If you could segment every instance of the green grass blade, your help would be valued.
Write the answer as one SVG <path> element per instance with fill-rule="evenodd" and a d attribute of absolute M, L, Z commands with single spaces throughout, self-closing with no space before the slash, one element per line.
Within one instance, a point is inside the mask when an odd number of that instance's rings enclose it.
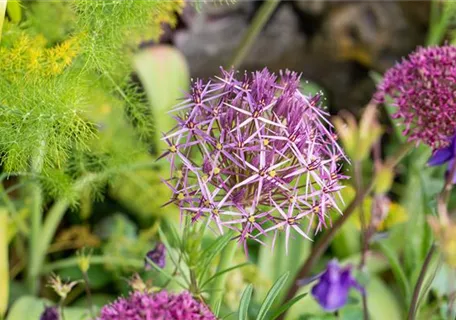
<path fill-rule="evenodd" d="M 398 258 L 395 253 L 390 247 L 385 244 L 381 242 L 377 242 L 378 247 L 387 258 L 391 266 L 394 275 L 396 279 L 400 284 L 402 288 L 403 292 L 405 296 L 405 301 L 409 301 L 410 296 L 411 292 L 410 284 L 406 276 L 405 272 L 401 266 Z"/>
<path fill-rule="evenodd" d="M 290 308 L 297 302 L 307 295 L 307 293 L 303 293 L 303 294 L 297 296 L 290 300 L 284 304 L 271 316 L 271 320 L 274 320 L 278 318 L 279 316 Z"/>
<path fill-rule="evenodd" d="M 241 268 L 247 265 L 250 265 L 249 261 L 244 263 L 238 264 L 232 267 L 228 268 L 216 273 L 202 284 L 200 287 L 202 289 L 208 284 L 216 278 L 226 273 L 236 269 Z"/>
<path fill-rule="evenodd" d="M 252 284 L 249 284 L 245 289 L 243 293 L 240 301 L 239 310 L 239 314 L 238 319 L 241 320 L 248 320 L 248 310 L 253 290 L 253 288 Z"/>
<path fill-rule="evenodd" d="M 261 306 L 256 319 L 261 320 L 265 319 L 266 316 L 274 301 L 277 297 L 284 286 L 289 276 L 289 272 L 288 272 L 284 274 L 277 280 L 269 291 L 264 300 Z"/>

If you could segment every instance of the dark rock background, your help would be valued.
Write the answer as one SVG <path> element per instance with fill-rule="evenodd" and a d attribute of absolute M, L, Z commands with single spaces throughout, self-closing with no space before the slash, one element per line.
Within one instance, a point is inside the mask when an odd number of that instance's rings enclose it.
<path fill-rule="evenodd" d="M 251 51 L 240 69 L 253 70 L 266 66 L 275 71 L 286 68 L 302 72 L 304 78 L 313 81 L 322 86 L 327 94 L 333 112 L 342 109 L 358 110 L 369 101 L 375 88 L 374 84 L 369 75 L 370 70 L 383 72 L 419 45 L 423 44 L 427 30 L 429 7 L 429 1 L 369 1 L 359 2 L 302 0 L 300 1 L 283 1 L 278 7 L 260 35 Z M 199 13 L 189 4 L 184 11 L 177 29 L 166 33 L 163 40 L 174 45 L 182 51 L 189 61 L 192 77 L 210 77 L 218 72 L 219 65 L 226 67 L 255 13 L 261 5 L 262 1 L 237 0 L 234 4 L 204 3 Z"/>

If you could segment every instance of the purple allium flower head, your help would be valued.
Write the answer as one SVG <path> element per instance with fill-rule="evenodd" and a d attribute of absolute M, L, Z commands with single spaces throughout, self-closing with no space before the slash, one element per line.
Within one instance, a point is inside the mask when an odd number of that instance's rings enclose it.
<path fill-rule="evenodd" d="M 376 102 L 384 102 L 387 95 L 393 99 L 393 104 L 397 109 L 394 117 L 401 119 L 405 126 L 404 135 L 408 135 L 409 141 L 423 142 L 435 149 L 447 146 L 450 137 L 455 134 L 456 122 L 456 46 L 445 45 L 440 47 L 419 48 L 406 59 L 387 71 L 381 83 L 375 96 Z"/>
<path fill-rule="evenodd" d="M 294 72 L 286 71 L 277 76 L 266 69 L 239 77 L 237 72 L 222 70 L 222 75 L 204 84 L 200 79 L 194 83 L 187 99 L 173 110 L 178 125 L 163 138 L 168 144 L 168 149 L 163 156 L 167 156 L 171 165 L 171 179 L 164 182 L 174 191 L 173 202 L 179 206 L 182 215 L 190 215 L 193 221 L 204 220 L 208 224 L 213 223 L 220 234 L 227 229 L 236 230 L 238 239 L 246 247 L 247 238 L 262 242 L 261 237 L 271 235 L 274 243 L 278 233 L 284 233 L 286 238 L 286 250 L 293 232 L 307 238 L 313 227 L 318 231 L 329 222 L 328 212 L 331 207 L 338 210 L 335 199 L 341 188 L 339 181 L 346 178 L 340 171 L 338 161 L 344 157 L 327 118 L 328 114 L 320 107 L 320 95 L 306 96 L 299 91 L 300 76 Z"/>
<path fill-rule="evenodd" d="M 100 316 L 97 320 L 155 320 L 162 319 L 185 320 L 216 320 L 216 318 L 208 308 L 203 304 L 194 299 L 187 291 L 179 294 L 171 294 L 164 290 L 157 293 L 149 293 L 135 292 L 131 293 L 129 297 L 125 298 L 120 298 L 116 301 L 102 308 Z"/>
<path fill-rule="evenodd" d="M 49 307 L 45 307 L 45 309 L 41 315 L 40 318 L 40 320 L 58 320 L 60 319 L 59 314 L 57 307 L 53 306 L 47 306 Z"/>
<path fill-rule="evenodd" d="M 155 263 L 158 267 L 163 268 L 165 267 L 166 263 L 166 249 L 163 243 L 159 242 L 158 242 L 153 250 L 151 250 L 146 254 L 145 263 L 145 269 L 149 271 L 152 267 L 149 261 L 149 260 Z"/>
<path fill-rule="evenodd" d="M 364 290 L 351 275 L 351 267 L 341 268 L 336 260 L 333 260 L 328 263 L 327 268 L 321 275 L 319 278 L 319 282 L 312 288 L 311 293 L 323 309 L 331 312 L 339 309 L 347 303 L 349 292 L 351 288 L 355 288 L 364 294 Z"/>
<path fill-rule="evenodd" d="M 448 165 L 446 173 L 447 177 L 449 175 L 452 168 L 456 159 L 456 134 L 449 140 L 449 145 L 445 147 L 435 150 L 431 157 L 428 161 L 428 165 L 433 166 L 438 166 L 448 162 Z M 456 182 L 456 175 L 454 175 L 452 179 L 452 183 L 455 184 Z"/>

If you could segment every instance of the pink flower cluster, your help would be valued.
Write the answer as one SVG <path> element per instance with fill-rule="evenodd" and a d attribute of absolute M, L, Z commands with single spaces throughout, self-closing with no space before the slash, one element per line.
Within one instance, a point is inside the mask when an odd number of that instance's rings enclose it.
<path fill-rule="evenodd" d="M 103 307 L 100 316 L 97 320 L 157 320 L 161 319 L 186 320 L 216 320 L 216 318 L 206 306 L 196 300 L 187 292 L 179 294 L 170 294 L 164 290 L 157 293 L 132 292 L 128 298 L 120 298 L 116 301 Z"/>
<path fill-rule="evenodd" d="M 435 149 L 447 146 L 455 133 L 456 123 L 456 47 L 447 45 L 439 47 L 419 48 L 406 59 L 387 71 L 374 98 L 379 102 L 384 102 L 387 95 L 392 98 L 392 105 L 398 108 L 393 117 L 400 118 L 405 127 L 404 134 L 408 136 L 409 141 L 423 142 Z"/>
<path fill-rule="evenodd" d="M 246 246 L 246 240 L 251 239 L 263 243 L 262 238 L 271 235 L 274 243 L 278 234 L 285 233 L 287 250 L 292 231 L 310 240 L 309 234 L 314 228 L 318 231 L 330 221 L 328 213 L 331 208 L 338 210 L 335 198 L 341 188 L 340 180 L 346 178 L 341 172 L 338 163 L 344 156 L 336 141 L 336 137 L 327 119 L 327 114 L 320 106 L 321 95 L 307 96 L 299 92 L 300 80 L 297 73 L 286 71 L 277 76 L 266 69 L 238 77 L 237 72 L 222 70 L 222 75 L 207 83 L 198 80 L 193 84 L 191 95 L 173 110 L 178 125 L 163 138 L 168 144 L 168 149 L 163 156 L 167 156 L 171 165 L 171 178 L 165 182 L 175 192 L 172 201 L 179 206 L 182 215 L 190 215 L 193 221 L 203 220 L 221 233 L 228 229 L 236 230 L 238 240 Z"/>

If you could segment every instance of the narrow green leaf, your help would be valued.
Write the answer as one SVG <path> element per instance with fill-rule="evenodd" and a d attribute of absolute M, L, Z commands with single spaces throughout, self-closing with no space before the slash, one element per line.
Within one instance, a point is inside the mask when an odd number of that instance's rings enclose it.
<path fill-rule="evenodd" d="M 222 299 L 218 300 L 215 304 L 212 309 L 213 314 L 217 317 L 218 317 L 221 307 L 222 303 Z"/>
<path fill-rule="evenodd" d="M 176 229 L 172 223 L 172 222 L 169 221 L 165 219 L 161 221 L 159 231 L 160 236 L 162 240 L 166 240 L 170 246 L 175 248 L 179 248 L 181 243 L 178 231 Z"/>
<path fill-rule="evenodd" d="M 13 23 L 18 23 L 21 21 L 22 17 L 22 10 L 21 6 L 20 1 L 16 0 L 9 0 L 7 4 L 7 10 L 6 8 L 9 17 Z"/>
<path fill-rule="evenodd" d="M 248 320 L 248 316 L 247 316 L 251 298 L 253 290 L 253 288 L 252 284 L 249 284 L 245 289 L 241 297 L 239 308 L 239 312 L 238 319 L 241 320 Z"/>
<path fill-rule="evenodd" d="M 1 41 L 1 36 L 2 32 L 3 24 L 5 17 L 6 10 L 7 4 L 7 0 L 0 0 L 0 39 Z"/>
<path fill-rule="evenodd" d="M 264 300 L 261 306 L 257 316 L 257 320 L 261 320 L 265 319 L 266 316 L 274 301 L 278 295 L 285 284 L 289 276 L 289 272 L 288 272 L 284 274 L 277 280 L 269 291 Z"/>
<path fill-rule="evenodd" d="M 156 270 L 161 274 L 168 280 L 172 281 L 176 283 L 181 287 L 184 289 L 187 289 L 187 286 L 181 282 L 177 280 L 175 276 L 172 275 L 165 271 L 154 263 L 152 260 L 147 257 L 146 258 L 148 263 Z"/>
<path fill-rule="evenodd" d="M 271 316 L 271 320 L 277 319 L 282 313 L 286 311 L 290 308 L 297 302 L 307 295 L 307 293 L 303 293 L 295 297 L 284 304 Z"/>
<path fill-rule="evenodd" d="M 230 242 L 233 235 L 232 232 L 228 232 L 221 237 L 219 237 L 213 242 L 202 252 L 201 257 L 201 265 L 204 266 L 208 266 L 213 260 L 227 245 Z M 201 282 L 207 272 L 208 268 L 204 267 L 206 268 L 203 268 L 203 272 L 199 275 L 199 282 Z"/>
<path fill-rule="evenodd" d="M 201 284 L 200 288 L 202 289 L 203 288 L 212 281 L 219 276 L 231 271 L 251 264 L 249 262 L 245 262 L 223 270 L 219 272 L 216 273 L 202 284 Z"/>
<path fill-rule="evenodd" d="M 170 46 L 160 45 L 139 52 L 135 57 L 134 61 L 136 70 L 145 90 L 150 103 L 157 134 L 169 131 L 174 125 L 173 119 L 166 113 L 180 101 L 177 100 L 183 97 L 183 92 L 187 91 L 189 86 L 189 71 L 186 60 L 180 51 Z M 157 136 L 157 142 L 163 143 Z"/>
<path fill-rule="evenodd" d="M 409 301 L 411 291 L 410 284 L 405 273 L 404 269 L 402 268 L 398 258 L 394 251 L 386 244 L 382 242 L 376 242 L 378 247 L 387 258 L 391 266 L 394 275 L 396 279 L 400 284 L 402 288 L 405 297 L 405 301 Z"/>
<path fill-rule="evenodd" d="M 8 306 L 9 290 L 9 281 L 8 248 L 7 234 L 8 226 L 8 213 L 5 207 L 0 207 L 0 317 L 3 317 L 5 314 Z"/>

